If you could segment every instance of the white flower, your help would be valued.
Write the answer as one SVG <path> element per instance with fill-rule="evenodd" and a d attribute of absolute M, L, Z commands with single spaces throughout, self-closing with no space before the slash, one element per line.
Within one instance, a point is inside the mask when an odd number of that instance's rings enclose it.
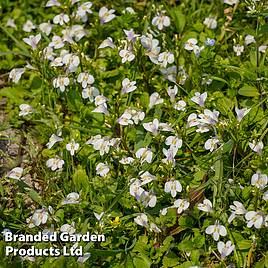
<path fill-rule="evenodd" d="M 218 220 L 216 220 L 214 225 L 211 225 L 207 227 L 205 231 L 207 235 L 208 234 L 212 234 L 215 241 L 218 241 L 220 236 L 225 236 L 227 235 L 227 231 L 225 227 L 222 225 L 220 225 Z"/>
<path fill-rule="evenodd" d="M 157 200 L 156 195 L 151 192 L 143 191 L 141 195 L 140 196 L 140 200 L 145 207 L 149 207 L 148 206 L 152 208 L 153 207 L 155 207 Z"/>
<path fill-rule="evenodd" d="M 100 23 L 102 24 L 106 23 L 110 21 L 116 17 L 113 13 L 116 11 L 113 9 L 108 10 L 106 7 L 102 7 L 99 11 L 99 13 Z"/>
<path fill-rule="evenodd" d="M 38 69 L 33 66 L 27 61 L 26 62 L 25 68 L 31 70 L 36 70 Z"/>
<path fill-rule="evenodd" d="M 134 42 L 132 43 L 136 42 L 137 37 L 139 37 L 139 36 L 137 33 L 136 35 L 133 29 L 129 29 L 131 30 L 123 30 L 126 35 L 127 39 L 129 42 Z"/>
<path fill-rule="evenodd" d="M 41 224 L 45 224 L 47 222 L 49 214 L 48 213 L 44 207 L 43 209 L 39 209 L 35 210 L 35 211 L 31 219 L 31 223 L 33 224 L 30 228 L 35 226 L 39 226 Z"/>
<path fill-rule="evenodd" d="M 136 154 L 135 154 L 138 159 L 140 159 L 141 163 L 141 164 L 145 162 L 150 163 L 152 162 L 152 157 L 153 155 L 151 149 L 147 148 L 139 148 L 141 149 L 137 150 Z"/>
<path fill-rule="evenodd" d="M 73 37 L 71 29 L 69 27 L 62 30 L 62 40 L 63 42 L 67 42 L 71 44 L 75 43 L 74 42 L 72 37 Z"/>
<path fill-rule="evenodd" d="M 244 46 L 242 45 L 241 45 L 237 44 L 239 45 L 235 45 L 234 44 L 233 49 L 236 54 L 236 56 L 240 56 L 241 54 L 244 50 Z"/>
<path fill-rule="evenodd" d="M 207 97 L 207 92 L 205 92 L 201 94 L 198 92 L 196 92 L 194 97 L 191 98 L 192 101 L 199 105 L 199 106 L 204 107 L 205 102 Z"/>
<path fill-rule="evenodd" d="M 164 148 L 163 149 L 162 151 L 166 158 L 161 160 L 163 161 L 162 162 L 167 164 L 171 164 L 173 165 L 175 164 L 175 160 L 174 158 L 177 153 L 178 149 L 179 148 L 173 147 L 171 146 L 168 150 Z"/>
<path fill-rule="evenodd" d="M 70 224 L 72 225 L 68 224 L 65 224 L 61 226 L 60 231 L 64 233 L 73 234 L 75 233 L 76 229 L 74 227 L 74 223 Z"/>
<path fill-rule="evenodd" d="M 54 56 L 56 55 L 53 50 L 53 48 L 48 46 L 49 47 L 44 48 L 42 52 L 43 54 L 44 59 L 46 59 L 50 61 L 53 61 L 54 60 Z M 53 66 L 61 66 L 64 64 L 61 61 L 61 57 L 58 57 L 57 59 L 57 63 L 56 61 L 52 64 L 50 65 Z"/>
<path fill-rule="evenodd" d="M 65 91 L 65 87 L 69 85 L 70 81 L 68 77 L 63 76 L 59 76 L 61 77 L 58 77 L 53 80 L 53 84 L 54 88 L 59 88 L 61 92 L 64 92 Z"/>
<path fill-rule="evenodd" d="M 227 4 L 232 5 L 236 4 L 240 1 L 238 0 L 224 0 L 223 2 Z"/>
<path fill-rule="evenodd" d="M 179 214 L 186 210 L 189 206 L 190 204 L 187 200 L 183 199 L 177 199 L 174 203 L 174 207 L 178 208 L 177 209 L 177 213 Z"/>
<path fill-rule="evenodd" d="M 182 147 L 182 139 L 181 139 L 176 136 L 170 136 L 166 138 L 165 143 L 165 144 L 170 146 L 171 147 L 176 148 L 178 149 Z"/>
<path fill-rule="evenodd" d="M 182 100 L 181 100 L 177 102 L 173 105 L 173 108 L 180 111 L 184 111 L 186 106 L 186 102 Z"/>
<path fill-rule="evenodd" d="M 6 27 L 9 27 L 16 28 L 15 22 L 14 19 L 10 18 L 9 17 L 6 23 Z"/>
<path fill-rule="evenodd" d="M 266 174 L 262 174 L 259 172 L 258 172 L 254 174 L 253 175 L 251 179 L 251 185 L 252 185 L 260 189 L 264 189 L 266 187 L 268 180 L 268 178 Z"/>
<path fill-rule="evenodd" d="M 147 55 L 154 64 L 158 64 L 158 57 L 161 48 L 158 46 L 159 42 L 157 39 L 153 39 L 153 36 L 150 34 L 146 35 L 148 36 L 141 36 L 141 43 L 146 50 L 147 50 L 145 54 Z"/>
<path fill-rule="evenodd" d="M 82 3 L 78 8 L 77 12 L 77 16 L 81 18 L 87 15 L 88 14 L 86 13 L 91 14 L 93 13 L 91 9 L 92 5 L 92 3 L 90 2 L 84 2 L 86 3 Z"/>
<path fill-rule="evenodd" d="M 27 104 L 22 104 L 18 107 L 20 108 L 19 116 L 25 116 L 30 114 L 33 113 L 34 109 L 33 111 L 33 107 Z"/>
<path fill-rule="evenodd" d="M 31 22 L 33 21 L 27 20 L 25 24 L 23 26 L 23 31 L 27 32 L 31 32 L 32 30 L 36 28 L 36 26 Z"/>
<path fill-rule="evenodd" d="M 189 38 L 191 39 L 188 39 L 184 45 L 184 48 L 189 51 L 195 50 L 194 49 L 194 48 L 196 45 L 198 41 L 194 38 Z"/>
<path fill-rule="evenodd" d="M 135 124 L 137 124 L 145 118 L 145 113 L 143 111 L 131 108 L 127 110 L 130 112 L 130 113 Z"/>
<path fill-rule="evenodd" d="M 217 20 L 213 17 L 208 17 L 204 20 L 203 24 L 207 26 L 207 28 L 212 29 L 216 29 L 217 27 Z"/>
<path fill-rule="evenodd" d="M 122 63 L 125 63 L 126 61 L 130 62 L 134 60 L 135 56 L 132 52 L 132 51 L 125 49 L 123 49 L 119 51 L 119 54 L 122 59 Z"/>
<path fill-rule="evenodd" d="M 267 46 L 268 45 L 261 45 L 262 46 L 259 46 L 258 50 L 260 51 L 258 52 L 265 53 L 266 52 Z"/>
<path fill-rule="evenodd" d="M 219 112 L 214 110 L 213 111 L 213 112 L 207 109 L 205 109 L 203 114 L 201 114 L 199 115 L 199 119 L 198 121 L 202 124 L 215 125 L 218 121 Z"/>
<path fill-rule="evenodd" d="M 143 127 L 148 131 L 152 133 L 154 134 L 152 135 L 157 135 L 158 133 L 159 122 L 158 119 L 154 119 L 153 122 L 145 123 L 143 123 Z"/>
<path fill-rule="evenodd" d="M 37 46 L 38 44 L 41 39 L 41 34 L 39 34 L 35 36 L 32 35 L 28 37 L 30 38 L 23 38 L 23 41 L 27 44 L 32 47 L 33 50 L 37 49 Z"/>
<path fill-rule="evenodd" d="M 67 66 L 67 70 L 70 72 L 75 72 L 80 63 L 80 60 L 78 56 L 74 54 L 69 54 L 69 53 L 65 55 L 64 55 L 62 59 L 62 62 Z"/>
<path fill-rule="evenodd" d="M 188 117 L 187 121 L 187 125 L 190 127 L 197 126 L 199 123 L 197 116 L 195 113 L 191 113 Z"/>
<path fill-rule="evenodd" d="M 170 180 L 165 183 L 164 190 L 167 194 L 168 193 L 170 192 L 172 197 L 174 198 L 177 194 L 177 192 L 181 192 L 182 191 L 182 187 L 179 181 L 177 180 Z"/>
<path fill-rule="evenodd" d="M 238 107 L 235 107 L 235 111 L 237 115 L 237 118 L 238 122 L 242 122 L 241 121 L 246 114 L 250 112 L 251 108 L 247 109 L 249 108 L 246 108 L 238 109 Z"/>
<path fill-rule="evenodd" d="M 70 43 L 74 42 L 73 41 L 72 38 L 74 38 L 76 42 L 77 42 L 83 38 L 87 33 L 87 32 L 82 25 L 73 25 L 70 30 L 70 34 L 69 35 L 67 31 L 66 34 L 66 42 L 68 39 L 68 37 L 71 37 L 69 41 L 71 41 Z M 63 34 L 63 31 L 62 32 Z"/>
<path fill-rule="evenodd" d="M 108 173 L 110 170 L 109 166 L 108 165 L 103 163 L 99 163 L 96 167 L 96 173 L 102 177 L 105 177 Z"/>
<path fill-rule="evenodd" d="M 212 139 L 209 139 L 206 141 L 204 146 L 206 150 L 210 150 L 210 152 L 215 151 L 213 150 L 217 149 L 217 145 L 220 143 L 219 139 L 215 138 L 210 138 Z"/>
<path fill-rule="evenodd" d="M 49 139 L 49 141 L 46 145 L 48 149 L 51 149 L 54 145 L 55 143 L 63 141 L 64 140 L 60 137 L 54 134 L 52 134 Z"/>
<path fill-rule="evenodd" d="M 162 208 L 164 209 L 160 210 L 160 214 L 164 216 L 167 214 L 168 210 L 169 207 L 165 207 L 167 208 Z"/>
<path fill-rule="evenodd" d="M 97 95 L 95 98 L 94 102 L 96 106 L 99 105 L 105 104 L 107 101 L 108 100 L 105 96 L 101 95 Z"/>
<path fill-rule="evenodd" d="M 85 87 L 87 88 L 83 88 L 82 94 L 82 98 L 85 99 L 89 98 L 89 99 L 92 103 L 97 95 L 98 96 L 100 94 L 99 90 L 95 87 Z"/>
<path fill-rule="evenodd" d="M 132 7 L 126 7 L 125 10 L 124 14 L 126 12 L 127 12 L 131 14 L 135 14 L 136 13 Z"/>
<path fill-rule="evenodd" d="M 154 180 L 156 180 L 156 177 L 155 176 L 151 174 L 147 171 L 143 173 L 143 171 L 142 171 L 138 174 L 142 174 L 140 175 L 141 181 L 140 186 L 141 184 L 141 186 L 149 183 Z"/>
<path fill-rule="evenodd" d="M 66 149 L 71 152 L 69 153 L 73 156 L 76 150 L 77 151 L 79 147 L 79 144 L 74 141 L 74 139 L 72 139 L 71 142 L 66 145 Z"/>
<path fill-rule="evenodd" d="M 71 192 L 71 194 L 70 192 L 62 202 L 61 204 L 63 205 L 70 204 L 79 204 L 80 202 L 80 198 L 79 194 L 75 192 Z"/>
<path fill-rule="evenodd" d="M 102 113 L 106 115 L 110 114 L 109 113 L 108 109 L 107 108 L 107 104 L 106 103 L 99 105 L 93 110 L 91 111 L 97 113 Z"/>
<path fill-rule="evenodd" d="M 170 98 L 170 101 L 173 102 L 175 101 L 175 98 L 178 92 L 178 87 L 176 85 L 172 88 L 173 87 L 168 87 L 167 92 Z"/>
<path fill-rule="evenodd" d="M 64 160 L 63 160 L 58 157 L 54 158 L 52 158 L 47 160 L 46 164 L 49 169 L 50 167 L 52 171 L 55 171 L 56 169 L 60 169 L 62 168 L 64 164 Z"/>
<path fill-rule="evenodd" d="M 104 48 L 109 47 L 113 49 L 117 47 L 115 46 L 111 37 L 109 37 L 103 41 L 98 48 L 99 49 L 100 49 Z"/>
<path fill-rule="evenodd" d="M 53 18 L 53 23 L 56 24 L 58 24 L 62 26 L 64 23 L 68 23 L 70 20 L 69 16 L 66 14 L 62 13 L 57 15 Z"/>
<path fill-rule="evenodd" d="M 100 154 L 101 156 L 108 153 L 109 152 L 110 144 L 109 139 L 107 137 L 101 138 L 101 135 L 98 135 L 94 136 L 85 143 L 93 145 L 94 149 L 100 151 Z"/>
<path fill-rule="evenodd" d="M 148 227 L 148 218 L 146 214 L 142 213 L 140 215 L 135 218 L 134 219 L 134 220 L 136 223 L 137 224 L 144 227 Z"/>
<path fill-rule="evenodd" d="M 9 74 L 9 79 L 13 80 L 11 81 L 17 84 L 20 79 L 22 75 L 25 71 L 25 69 L 23 68 L 15 68 L 11 70 Z"/>
<path fill-rule="evenodd" d="M 49 43 L 49 47 L 53 47 L 54 49 L 58 49 L 63 47 L 64 46 L 64 42 L 60 36 L 53 36 L 52 38 L 52 42 Z"/>
<path fill-rule="evenodd" d="M 248 44 L 255 43 L 256 42 L 254 36 L 250 35 L 246 35 L 245 38 L 245 45 L 250 45 Z"/>
<path fill-rule="evenodd" d="M 62 5 L 56 0 L 49 0 L 46 5 L 46 7 L 58 6 Z"/>
<path fill-rule="evenodd" d="M 152 19 L 152 24 L 156 26 L 157 26 L 158 30 L 163 30 L 164 27 L 166 27 L 170 26 L 170 19 L 169 17 L 164 15 L 165 14 L 160 14 L 158 15 Z"/>
<path fill-rule="evenodd" d="M 151 94 L 149 104 L 149 108 L 151 108 L 155 105 L 160 104 L 164 102 L 164 99 L 160 97 L 159 93 L 155 92 Z"/>
<path fill-rule="evenodd" d="M 134 158 L 130 157 L 125 157 L 120 160 L 119 161 L 120 163 L 126 165 L 126 164 L 130 164 L 134 162 Z"/>
<path fill-rule="evenodd" d="M 122 88 L 121 93 L 123 94 L 128 93 L 133 91 L 137 88 L 136 85 L 136 81 L 131 81 L 127 78 L 125 78 L 124 80 L 123 78 L 122 84 Z"/>
<path fill-rule="evenodd" d="M 83 72 L 79 74 L 77 80 L 80 84 L 81 82 L 82 87 L 85 88 L 86 88 L 88 84 L 89 85 L 93 84 L 95 80 L 94 77 L 86 72 Z"/>
<path fill-rule="evenodd" d="M 197 45 L 193 47 L 193 51 L 196 56 L 198 57 L 200 54 L 203 49 L 204 51 L 204 48 L 206 47 L 202 46 L 201 47 Z"/>
<path fill-rule="evenodd" d="M 39 29 L 45 34 L 48 36 L 51 32 L 52 28 L 52 24 L 49 22 L 45 23 L 41 23 L 39 26 Z"/>
<path fill-rule="evenodd" d="M 23 168 L 19 167 L 16 167 L 12 169 L 7 175 L 8 178 L 16 179 L 17 180 L 21 179 L 23 172 Z"/>
<path fill-rule="evenodd" d="M 100 221 L 104 215 L 104 212 L 102 212 L 99 214 L 95 212 L 93 212 L 94 215 L 98 221 Z"/>
<path fill-rule="evenodd" d="M 132 115 L 130 110 L 128 109 L 126 109 L 122 115 L 118 120 L 118 122 L 121 126 L 122 125 L 126 126 L 130 124 L 131 126 L 134 123 L 132 119 Z"/>
<path fill-rule="evenodd" d="M 174 54 L 170 52 L 162 52 L 164 53 L 160 53 L 158 57 L 158 62 L 159 60 L 160 66 L 161 66 L 165 68 L 166 68 L 167 64 L 172 64 L 174 61 Z"/>
<path fill-rule="evenodd" d="M 134 177 L 131 181 L 129 192 L 131 193 L 129 194 L 133 196 L 138 200 L 139 200 L 144 190 L 145 189 L 141 188 L 141 181 L 137 179 L 134 179 Z"/>
<path fill-rule="evenodd" d="M 210 200 L 206 199 L 205 200 L 204 198 L 203 203 L 199 203 L 197 207 L 198 207 L 198 209 L 205 212 L 209 212 L 209 213 L 213 211 L 212 206 L 212 204 Z"/>
<path fill-rule="evenodd" d="M 247 223 L 247 227 L 250 228 L 254 225 L 255 228 L 259 229 L 261 228 L 263 223 L 264 223 L 264 219 L 262 213 L 253 211 L 248 211 L 245 215 L 246 220 L 248 221 Z"/>
<path fill-rule="evenodd" d="M 161 229 L 157 227 L 157 225 L 153 223 L 150 224 L 150 229 L 149 227 L 150 231 L 152 231 L 156 233 L 160 233 L 161 231 Z"/>
<path fill-rule="evenodd" d="M 220 254 L 221 254 L 221 258 L 225 258 L 226 257 L 232 253 L 235 247 L 235 245 L 232 245 L 232 243 L 229 239 L 226 243 L 226 245 L 224 242 L 220 241 L 217 243 L 217 248 Z"/>
<path fill-rule="evenodd" d="M 257 142 L 254 140 L 251 142 L 249 142 L 249 147 L 255 152 L 259 154 L 261 154 L 262 150 L 264 146 L 263 142 L 261 141 Z"/>
<path fill-rule="evenodd" d="M 134 123 L 133 120 L 131 120 L 132 117 L 130 113 L 126 112 L 124 112 L 122 116 L 118 119 L 118 122 L 119 124 L 124 126 L 131 125 Z"/>
<path fill-rule="evenodd" d="M 244 208 L 243 204 L 237 201 L 234 201 L 233 204 L 235 205 L 230 205 L 230 210 L 231 208 L 232 212 L 228 219 L 228 223 L 231 223 L 236 216 L 237 215 L 243 215 L 248 211 Z"/>

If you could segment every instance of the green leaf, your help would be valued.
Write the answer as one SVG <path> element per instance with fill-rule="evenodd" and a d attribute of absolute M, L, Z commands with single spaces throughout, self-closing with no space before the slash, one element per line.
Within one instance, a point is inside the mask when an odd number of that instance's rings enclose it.
<path fill-rule="evenodd" d="M 177 7 L 177 8 L 170 9 L 168 10 L 173 21 L 174 21 L 175 27 L 178 33 L 182 33 L 183 30 L 185 26 L 186 22 L 186 18 L 185 16 L 180 9 L 180 8 Z"/>
<path fill-rule="evenodd" d="M 222 147 L 221 148 L 223 154 L 226 153 L 230 153 L 232 150 L 234 145 L 234 141 L 230 139 L 228 142 L 224 143 Z"/>
<path fill-rule="evenodd" d="M 177 265 L 179 261 L 179 260 L 178 256 L 174 253 L 170 252 L 172 253 L 170 253 L 166 256 L 164 256 L 163 261 L 163 267 L 173 267 Z"/>
<path fill-rule="evenodd" d="M 139 255 L 133 259 L 133 261 L 135 268 L 150 268 L 152 263 L 149 258 L 145 255 L 139 254 L 141 255 Z"/>
<path fill-rule="evenodd" d="M 237 241 L 237 247 L 241 250 L 243 250 L 251 248 L 252 244 L 252 241 L 250 240 L 243 240 L 241 241 Z"/>
<path fill-rule="evenodd" d="M 262 25 L 259 30 L 260 33 L 267 33 L 268 31 L 268 24 L 264 24 L 266 25 Z"/>
<path fill-rule="evenodd" d="M 198 250 L 192 250 L 191 252 L 191 256 L 190 256 L 192 261 L 195 263 L 197 263 L 199 261 L 200 255 L 200 250 L 196 249 Z"/>
<path fill-rule="evenodd" d="M 31 81 L 31 85 L 30 88 L 33 89 L 37 89 L 41 87 L 43 82 L 42 83 L 42 79 L 39 77 L 35 75 L 34 75 Z"/>
<path fill-rule="evenodd" d="M 243 86 L 243 87 L 239 89 L 238 93 L 243 96 L 251 97 L 255 97 L 259 95 L 259 94 L 258 90 L 254 87 L 249 85 L 247 85 Z"/>
<path fill-rule="evenodd" d="M 88 192 L 90 186 L 88 177 L 85 170 L 80 166 L 79 166 L 77 170 L 75 172 L 72 178 L 76 188 L 76 192 L 77 191 L 83 190 L 84 192 Z"/>
<path fill-rule="evenodd" d="M 191 252 L 195 247 L 193 242 L 189 240 L 185 240 L 183 241 L 178 245 L 178 249 L 185 252 Z"/>

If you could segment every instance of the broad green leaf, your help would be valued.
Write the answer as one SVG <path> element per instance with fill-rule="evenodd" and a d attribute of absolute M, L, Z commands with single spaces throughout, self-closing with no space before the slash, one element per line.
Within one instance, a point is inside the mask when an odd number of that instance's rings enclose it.
<path fill-rule="evenodd" d="M 166 256 L 164 256 L 163 261 L 163 267 L 169 268 L 167 267 L 172 267 L 176 266 L 179 262 L 179 258 L 178 257 L 175 253 L 172 252 L 170 253 Z"/>
<path fill-rule="evenodd" d="M 243 96 L 252 97 L 257 97 L 259 94 L 258 90 L 256 90 L 258 89 L 254 87 L 249 85 L 247 85 L 243 86 L 243 87 L 239 89 L 238 93 Z"/>
<path fill-rule="evenodd" d="M 89 181 L 89 179 L 85 170 L 80 165 L 77 170 L 75 172 L 72 178 L 77 191 L 83 190 L 84 192 L 88 192 L 90 186 Z"/>
<path fill-rule="evenodd" d="M 174 22 L 177 32 L 181 34 L 182 33 L 186 23 L 186 19 L 185 15 L 184 15 L 179 7 L 175 8 L 169 9 L 169 12 L 171 17 Z"/>
<path fill-rule="evenodd" d="M 178 246 L 178 249 L 185 252 L 191 252 L 195 247 L 194 243 L 192 241 L 188 240 L 183 240 L 185 241 L 180 242 Z"/>
<path fill-rule="evenodd" d="M 249 249 L 252 245 L 252 241 L 250 240 L 244 240 L 240 241 L 237 241 L 237 247 L 241 250 Z"/>
<path fill-rule="evenodd" d="M 140 254 L 136 257 L 134 257 L 133 261 L 135 268 L 150 268 L 152 263 L 150 259 L 145 255 L 141 254 Z"/>

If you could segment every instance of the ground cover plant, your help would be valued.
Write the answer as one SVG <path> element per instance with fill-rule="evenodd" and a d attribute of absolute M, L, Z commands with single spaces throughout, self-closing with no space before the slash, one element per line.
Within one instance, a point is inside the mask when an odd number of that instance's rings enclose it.
<path fill-rule="evenodd" d="M 268 203 L 268 187 L 267 90 L 268 2 L 262 1 L 214 0 L 117 1 L 51 0 L 47 1 L 1 0 L 0 13 L 0 58 L 1 150 L 0 219 L 2 235 L 0 243 L 1 267 L 243 267 L 268 267 Z M 105 236 L 105 241 L 5 242 L 4 235 L 10 231 L 14 234 L 60 233 L 79 234 L 91 233 Z M 83 247 L 83 256 L 24 256 L 6 255 L 6 245 L 20 249 L 37 248 Z"/>

